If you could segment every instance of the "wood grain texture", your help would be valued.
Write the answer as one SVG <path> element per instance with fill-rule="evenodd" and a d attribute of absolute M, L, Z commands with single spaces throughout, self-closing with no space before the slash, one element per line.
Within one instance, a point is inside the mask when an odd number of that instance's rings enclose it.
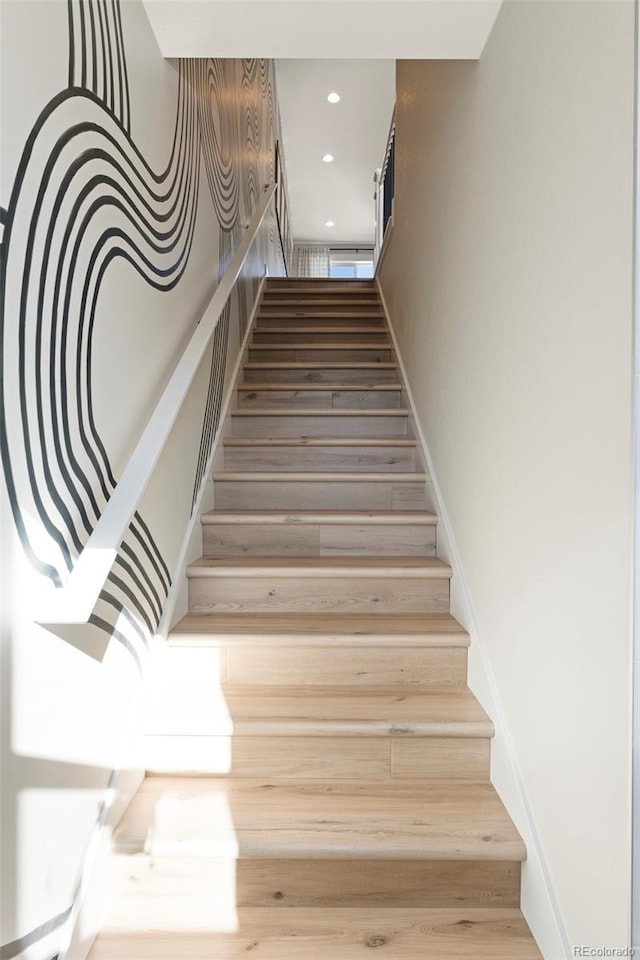
<path fill-rule="evenodd" d="M 314 575 L 310 578 L 269 576 L 189 577 L 189 610 L 194 613 L 246 611 L 264 612 L 275 611 L 322 611 L 387 612 L 406 610 L 442 612 L 449 609 L 449 582 L 443 579 L 396 577 L 385 574 L 379 577 L 353 577 L 344 573 L 339 578 Z"/>
<path fill-rule="evenodd" d="M 400 510 L 425 508 L 425 491 L 424 482 L 398 476 L 391 479 L 385 474 L 365 474 L 348 476 L 344 474 L 276 474 L 266 475 L 259 473 L 216 472 L 214 476 L 214 493 L 216 506 L 221 509 L 259 508 L 264 509 L 361 509 Z"/>
<path fill-rule="evenodd" d="M 291 408 L 309 407 L 318 409 L 373 408 L 399 408 L 401 398 L 401 385 L 388 383 L 369 385 L 343 385 L 291 384 L 288 389 L 280 384 L 271 384 L 257 383 L 253 386 L 239 386 L 238 391 L 238 407 L 268 407 Z"/>
<path fill-rule="evenodd" d="M 390 744 L 388 738 L 287 735 L 270 736 L 261 731 L 260 735 L 245 735 L 235 732 L 233 736 L 196 735 L 147 737 L 144 746 L 144 758 L 147 775 L 228 775 L 238 778 L 315 779 L 320 778 L 343 779 L 390 779 Z"/>
<path fill-rule="evenodd" d="M 254 518 L 249 514 L 225 515 L 223 511 L 217 516 L 225 518 L 217 522 L 215 513 L 203 521 L 203 551 L 205 556 L 330 556 L 334 555 L 385 556 L 432 556 L 435 552 L 435 524 L 425 524 L 419 520 L 408 522 L 406 513 L 404 522 L 377 523 L 365 514 L 346 514 L 343 521 L 339 515 L 303 514 L 259 514 Z M 389 510 L 385 517 L 394 516 Z"/>
<path fill-rule="evenodd" d="M 363 612 L 403 610 L 444 612 L 448 609 L 451 568 L 435 557 L 311 557 L 288 560 L 283 557 L 203 557 L 188 567 L 190 613 L 243 610 L 260 612 L 342 610 Z"/>
<path fill-rule="evenodd" d="M 374 685 L 422 686 L 428 684 L 462 684 L 466 683 L 467 647 L 449 646 L 423 648 L 406 646 L 386 648 L 381 646 L 368 649 L 362 646 L 325 646 L 319 647 L 282 644 L 273 649 L 266 646 L 244 644 L 227 648 L 226 655 L 227 680 L 231 684 L 255 683 L 304 686 L 309 685 L 350 685 L 357 688 L 365 688 Z"/>
<path fill-rule="evenodd" d="M 333 859 L 347 861 L 358 858 L 429 860 L 523 860 L 526 855 L 524 845 L 493 787 L 488 782 L 321 780 L 287 781 L 259 779 L 147 777 L 114 833 L 115 850 L 128 853 L 145 852 L 153 856 L 189 855 L 224 856 L 233 851 L 239 857 L 285 859 Z"/>
<path fill-rule="evenodd" d="M 466 909 L 516 907 L 519 901 L 519 867 L 510 861 L 478 861 L 468 864 L 452 861 L 406 861 L 401 864 L 391 861 L 353 860 L 348 874 L 333 860 L 316 860 L 312 864 L 298 860 L 233 860 L 222 858 L 188 858 L 172 857 L 152 859 L 142 855 L 122 855 L 118 860 L 114 880 L 118 900 L 109 920 L 110 927 L 152 927 L 173 916 L 188 921 L 197 929 L 207 929 L 212 922 L 212 905 L 228 899 L 231 886 L 236 907 L 265 907 L 285 912 L 294 907 L 376 907 L 382 910 L 400 907 Z M 177 902 L 185 913 L 176 913 Z"/>
<path fill-rule="evenodd" d="M 472 738 L 432 738 L 395 738 L 391 745 L 391 776 L 401 779 L 411 778 L 458 779 L 482 780 L 489 777 L 490 749 L 490 739 Z"/>
<path fill-rule="evenodd" d="M 266 329 L 258 328 L 254 330 L 251 340 L 253 346 L 277 344 L 320 344 L 328 340 L 334 341 L 340 345 L 350 341 L 359 344 L 384 345 L 389 346 L 391 342 L 388 332 L 378 325 L 344 326 L 334 326 L 326 323 L 319 325 L 308 325 L 298 324 L 294 329 L 287 325 L 279 326 L 272 326 Z"/>
<path fill-rule="evenodd" d="M 330 318 L 314 316 L 308 319 L 303 319 L 293 316 L 258 317 L 253 330 L 262 332 L 269 329 L 287 327 L 295 329 L 299 326 L 312 326 L 317 327 L 326 326 L 332 329 L 347 329 L 360 328 L 365 329 L 376 328 L 380 331 L 387 331 L 385 319 L 380 315 L 364 316 L 346 315 L 339 315 Z"/>
<path fill-rule="evenodd" d="M 352 361 L 341 362 L 287 362 L 283 361 L 271 362 L 254 361 L 245 363 L 243 370 L 243 382 L 263 381 L 285 383 L 295 382 L 318 383 L 328 383 L 341 382 L 350 384 L 367 382 L 398 382 L 397 366 L 393 363 L 380 362 L 376 363 Z"/>
<path fill-rule="evenodd" d="M 230 420 L 231 427 L 230 436 L 237 438 L 301 438 L 305 437 L 330 438 L 365 438 L 374 439 L 407 437 L 408 412 L 400 408 L 387 410 L 381 409 L 350 410 L 336 409 L 311 409 L 276 411 L 270 408 L 256 409 L 237 408 L 232 414 Z"/>
<path fill-rule="evenodd" d="M 393 359 L 391 351 L 388 347 L 378 346 L 370 348 L 364 344 L 351 346 L 344 345 L 328 346 L 300 345 L 288 346 L 279 344 L 271 345 L 250 346 L 248 350 L 249 360 L 260 362 L 264 361 L 271 362 L 280 361 L 287 362 L 308 361 L 337 362 L 352 361 L 374 361 L 387 362 Z"/>
<path fill-rule="evenodd" d="M 239 960 L 254 951 L 263 960 L 354 960 L 370 956 L 373 948 L 389 960 L 543 960 L 519 909 L 481 910 L 460 909 L 444 910 L 357 908 L 293 908 L 287 912 L 268 908 L 243 908 L 237 918 L 237 928 L 230 932 L 212 932 L 210 927 L 193 932 L 169 933 L 165 930 L 130 933 L 117 929 L 103 933 L 92 949 L 89 960 L 174 960 L 178 956 L 186 960 Z"/>
<path fill-rule="evenodd" d="M 388 443 L 351 438 L 347 442 L 322 438 L 289 438 L 289 444 L 282 443 L 282 439 L 231 438 L 223 443 L 224 469 L 232 471 L 241 470 L 251 471 L 280 470 L 284 472 L 307 470 L 318 472 L 323 470 L 352 472 L 356 471 L 369 472 L 378 469 L 388 472 L 407 472 L 416 468 L 415 441 L 397 440 L 390 439 Z"/>
<path fill-rule="evenodd" d="M 469 637 L 465 630 L 449 613 L 439 614 L 430 613 L 418 614 L 407 612 L 390 615 L 345 614 L 324 612 L 320 615 L 295 613 L 190 615 L 181 619 L 169 637 L 169 646 L 195 646 L 222 643 L 261 645 L 273 648 L 282 645 L 340 646 L 373 648 L 420 647 L 469 647 Z"/>

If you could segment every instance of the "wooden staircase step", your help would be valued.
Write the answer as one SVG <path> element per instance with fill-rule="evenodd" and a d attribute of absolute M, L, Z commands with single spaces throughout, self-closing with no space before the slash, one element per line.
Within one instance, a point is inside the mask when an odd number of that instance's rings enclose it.
<path fill-rule="evenodd" d="M 195 899 L 178 886 L 178 901 L 172 905 L 172 898 L 151 896 L 134 915 L 116 913 L 112 927 L 109 921 L 92 948 L 88 960 L 172 960 L 178 955 L 184 960 L 203 960 L 206 956 L 223 960 L 239 960 L 255 950 L 262 960 L 327 960 L 334 957 L 340 960 L 359 960 L 373 948 L 381 947 L 392 960 L 543 960 L 519 908 L 512 907 L 488 909 L 456 906 L 452 909 L 397 908 L 381 909 L 375 905 L 361 908 L 337 907 L 248 907 L 223 913 L 226 922 L 211 921 L 211 903 L 221 902 L 211 895 L 211 885 L 204 882 L 202 889 L 208 893 Z M 185 932 L 184 916 L 191 918 L 188 927 L 196 932 Z M 193 881 L 191 871 L 184 885 L 188 891 Z M 141 900 L 146 889 L 143 885 L 134 902 Z M 385 890 L 396 880 L 390 875 Z M 157 914 L 162 914 L 162 921 L 153 923 Z"/>
<path fill-rule="evenodd" d="M 343 610 L 369 612 L 376 610 L 388 612 L 400 609 L 441 612 L 448 610 L 451 567 L 434 557 L 356 557 L 350 556 L 297 558 L 287 561 L 286 557 L 241 557 L 202 557 L 186 569 L 189 582 L 189 611 L 195 613 L 241 610 L 263 612 L 283 610 L 302 611 Z"/>
<path fill-rule="evenodd" d="M 343 290 L 360 289 L 377 291 L 377 284 L 373 278 L 343 278 L 279 277 L 269 277 L 266 282 L 266 290 L 281 290 L 294 291 L 298 288 L 305 290 L 310 289 L 317 290 L 325 287 L 333 292 Z"/>
<path fill-rule="evenodd" d="M 159 734 L 145 737 L 143 761 L 148 776 L 172 775 L 187 776 L 232 776 L 236 778 L 268 777 L 274 779 L 298 780 L 324 778 L 347 779 L 426 779 L 483 780 L 489 777 L 489 738 L 425 735 L 402 739 L 379 733 L 360 736 L 330 732 L 326 735 L 313 735 L 277 729 L 275 734 L 245 734 L 237 730 L 232 734 L 207 733 Z"/>
<path fill-rule="evenodd" d="M 240 858 L 301 860 L 330 859 L 343 861 L 347 873 L 350 859 L 471 861 L 500 860 L 522 861 L 527 857 L 524 845 L 490 782 L 473 781 L 339 781 L 329 780 L 283 781 L 263 779 L 244 779 L 149 777 L 142 784 L 114 833 L 114 846 L 121 853 L 145 852 L 153 856 L 236 856 Z"/>
<path fill-rule="evenodd" d="M 197 716 L 190 710 L 179 720 L 163 715 L 157 718 L 152 734 L 145 738 L 144 758 L 148 774 L 263 776 L 292 779 L 324 778 L 363 779 L 381 778 L 478 779 L 489 778 L 489 739 L 493 734 L 493 726 L 468 688 L 448 686 L 403 690 L 393 687 L 356 687 L 336 686 L 300 687 L 236 684 L 227 686 L 212 709 Z"/>
<path fill-rule="evenodd" d="M 211 884 L 203 885 L 209 896 L 190 900 L 179 887 L 178 900 L 171 911 L 171 897 L 150 897 L 135 916 L 116 912 L 113 927 L 109 921 L 90 952 L 89 960 L 171 960 L 177 956 L 187 960 L 215 957 L 221 960 L 240 960 L 256 949 L 261 960 L 328 960 L 333 957 L 343 960 L 360 960 L 372 948 L 382 947 L 392 960 L 543 960 L 519 908 L 512 907 L 489 909 L 457 906 L 451 909 L 397 908 L 381 909 L 376 905 L 358 908 L 341 907 L 248 907 L 222 913 L 226 922 L 211 920 Z M 164 914 L 158 927 L 144 918 L 155 916 L 156 912 Z M 188 924 L 194 932 L 185 933 L 183 917 L 195 918 Z M 147 889 L 143 886 L 133 902 L 139 902 Z M 153 903 L 163 906 L 154 912 Z M 234 913 L 235 923 L 227 919 Z"/>
<path fill-rule="evenodd" d="M 213 511 L 202 516 L 204 556 L 268 555 L 290 556 L 377 555 L 383 556 L 404 555 L 435 555 L 436 518 L 433 514 L 418 511 L 402 512 L 385 511 L 378 514 L 365 511 L 302 511 L 287 513 L 276 511 Z"/>
<path fill-rule="evenodd" d="M 379 299 L 375 293 L 364 296 L 360 294 L 355 294 L 349 297 L 343 295 L 339 297 L 332 297 L 327 295 L 307 294 L 305 298 L 298 296 L 294 298 L 266 290 L 261 305 L 272 306 L 297 306 L 312 297 L 312 306 L 340 306 L 357 307 L 374 305 L 380 307 Z"/>
<path fill-rule="evenodd" d="M 203 524 L 219 525 L 224 524 L 234 525 L 259 523 L 264 524 L 278 524 L 313 525 L 322 524 L 361 525 L 365 523 L 377 526 L 407 526 L 420 525 L 431 527 L 437 526 L 438 519 L 436 514 L 426 511 L 350 511 L 346 510 L 300 511 L 293 513 L 278 511 L 214 511 L 204 513 L 201 519 Z"/>
<path fill-rule="evenodd" d="M 338 361 L 248 361 L 243 365 L 244 384 L 254 381 L 288 382 L 329 383 L 340 381 L 347 383 L 395 381 L 397 376 L 397 366 L 394 362 Z"/>
<path fill-rule="evenodd" d="M 398 408 L 401 402 L 402 388 L 400 384 L 389 383 L 369 384 L 326 384 L 294 383 L 289 384 L 273 383 L 255 383 L 250 385 L 238 386 L 238 405 L 247 407 L 274 406 L 284 408 L 305 406 L 318 409 L 373 408 Z"/>
<path fill-rule="evenodd" d="M 408 472 L 416 467 L 416 441 L 407 438 L 397 439 L 327 438 L 317 437 L 289 438 L 242 438 L 232 437 L 224 440 L 224 469 L 253 471 L 268 470 L 337 470 L 369 472 L 381 468 L 387 472 Z"/>
<path fill-rule="evenodd" d="M 351 340 L 355 344 L 367 343 L 380 345 L 390 344 L 390 337 L 386 330 L 376 325 L 365 326 L 315 325 L 308 325 L 298 324 L 294 326 L 288 325 L 272 326 L 265 329 L 257 328 L 253 331 L 252 340 L 253 345 L 282 343 L 286 344 L 303 343 L 312 343 L 329 337 L 338 344 Z"/>
<path fill-rule="evenodd" d="M 228 437 L 223 439 L 223 445 L 231 447 L 280 447 L 287 448 L 310 447 L 314 448 L 325 447 L 334 447 L 346 449 L 357 448 L 378 447 L 398 449 L 415 449 L 417 444 L 416 440 L 412 438 L 385 438 L 341 437 L 305 436 L 301 437 Z M 274 411 L 269 411 L 270 416 Z"/>
<path fill-rule="evenodd" d="M 315 316 L 307 320 L 293 315 L 281 314 L 280 315 L 256 317 L 254 333 L 259 334 L 268 333 L 273 330 L 289 331 L 293 332 L 311 325 L 319 330 L 341 334 L 351 331 L 358 333 L 371 330 L 374 335 L 388 335 L 388 329 L 385 318 L 382 314 L 360 317 L 352 314 L 335 316 Z"/>
<path fill-rule="evenodd" d="M 225 644 L 257 646 L 262 645 L 271 648 L 295 646 L 328 647 L 335 651 L 338 647 L 371 649 L 388 647 L 396 651 L 406 647 L 421 649 L 436 647 L 467 648 L 469 644 L 468 632 L 448 613 L 436 613 L 352 614 L 325 612 L 321 614 L 296 612 L 275 614 L 223 613 L 212 615 L 187 615 L 178 622 L 169 636 L 169 645 L 173 647 L 195 647 Z"/>
<path fill-rule="evenodd" d="M 403 408 L 363 408 L 335 409 L 302 407 L 298 409 L 276 410 L 270 407 L 260 408 L 236 408 L 230 415 L 231 437 L 256 438 L 260 436 L 267 438 L 335 438 L 342 437 L 370 439 L 393 438 L 407 437 L 408 423 L 408 410 Z"/>
<path fill-rule="evenodd" d="M 391 473 L 376 473 L 294 472 L 243 472 L 217 471 L 213 473 L 215 502 L 218 509 L 241 509 L 245 508 L 297 510 L 303 509 L 418 510 L 425 508 L 425 475 L 418 473 L 397 474 Z"/>
<path fill-rule="evenodd" d="M 340 344 L 330 340 L 325 343 L 321 342 L 316 343 L 292 344 L 250 344 L 248 350 L 248 361 L 326 361 L 373 361 L 387 362 L 392 360 L 393 352 L 390 344 L 350 343 Z"/>
<path fill-rule="evenodd" d="M 393 558 L 374 557 L 300 558 L 290 563 L 281 557 L 231 558 L 202 557 L 187 567 L 187 575 L 194 579 L 209 579 L 221 577 L 267 577 L 278 576 L 295 579 L 305 579 L 332 578 L 342 580 L 346 576 L 366 578 L 377 578 L 381 576 L 400 577 L 407 579 L 424 579 L 449 580 L 452 575 L 451 567 L 438 558 L 397 557 Z"/>
<path fill-rule="evenodd" d="M 282 685 L 276 688 L 261 684 L 238 683 L 225 686 L 219 713 L 208 732 L 212 734 L 261 737 L 303 735 L 307 737 L 390 737 L 403 742 L 411 738 L 440 737 L 448 741 L 460 738 L 488 738 L 494 735 L 493 724 L 467 686 L 436 685 L 399 690 L 397 686 L 371 684 L 365 688 L 341 685 L 298 686 Z"/>
<path fill-rule="evenodd" d="M 358 307 L 351 309 L 346 305 L 319 307 L 312 303 L 287 307 L 272 307 L 268 304 L 263 303 L 259 310 L 258 319 L 275 319 L 280 320 L 288 318 L 292 319 L 315 320 L 327 319 L 332 320 L 349 320 L 357 318 L 368 320 L 385 318 L 379 305 L 373 304 L 368 308 Z"/>

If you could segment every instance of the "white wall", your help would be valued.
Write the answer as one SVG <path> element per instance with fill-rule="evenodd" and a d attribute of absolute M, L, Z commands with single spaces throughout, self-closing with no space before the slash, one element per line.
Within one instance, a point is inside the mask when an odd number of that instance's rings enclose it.
<path fill-rule="evenodd" d="M 100 877 L 79 916 L 79 885 L 107 800 L 121 810 L 140 777 L 132 750 L 139 725 L 141 692 L 152 643 L 193 513 L 193 491 L 201 486 L 223 390 L 234 362 L 265 264 L 274 275 L 283 269 L 272 215 L 266 220 L 139 508 L 150 537 L 134 521 L 107 582 L 91 623 L 63 639 L 33 622 L 33 597 L 52 570 L 62 582 L 86 541 L 113 486 L 101 464 L 98 438 L 116 480 L 272 175 L 278 115 L 273 64 L 268 61 L 200 61 L 171 65 L 161 57 L 141 2 L 71 4 L 73 32 L 69 31 L 67 0 L 6 0 L 1 4 L 2 124 L 0 195 L 4 290 L 0 294 L 3 360 L 2 489 L 2 772 L 1 929 L 2 959 L 47 960 L 64 950 L 75 925 L 73 957 L 84 955 L 101 917 Z M 102 56 L 100 25 L 108 9 L 111 56 Z M 93 277 L 102 263 L 105 267 L 92 320 Z"/>
<path fill-rule="evenodd" d="M 472 631 L 471 682 L 502 726 L 491 773 L 529 844 L 531 860 L 524 870 L 523 906 L 548 957 L 559 957 L 574 945 L 622 947 L 628 944 L 630 908 L 630 672 L 631 396 L 634 18 L 632 3 L 505 3 L 479 63 L 398 62 L 395 224 L 381 269 L 381 284 L 398 337 L 452 538 L 448 551 L 458 562 L 454 580 L 454 610 Z M 508 769 L 509 743 L 520 770 Z M 517 792 L 518 773 L 523 780 L 525 804 Z M 553 915 L 554 897 L 561 918 L 558 931 Z M 485 653 L 493 696 L 480 653 Z"/>

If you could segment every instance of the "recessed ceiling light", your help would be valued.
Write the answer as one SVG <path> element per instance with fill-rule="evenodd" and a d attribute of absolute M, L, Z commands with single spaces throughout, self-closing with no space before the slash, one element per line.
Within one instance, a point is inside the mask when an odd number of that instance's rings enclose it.
<path fill-rule="evenodd" d="M 335 225 L 334 221 L 328 220 L 325 225 L 327 227 L 334 227 Z"/>
<path fill-rule="evenodd" d="M 335 158 L 332 154 L 328 153 L 322 157 L 322 159 L 325 163 L 329 163 L 333 162 Z"/>
<path fill-rule="evenodd" d="M 335 104 L 339 102 L 340 102 L 341 97 L 340 96 L 337 92 L 332 92 L 328 94 L 327 99 L 331 104 Z"/>

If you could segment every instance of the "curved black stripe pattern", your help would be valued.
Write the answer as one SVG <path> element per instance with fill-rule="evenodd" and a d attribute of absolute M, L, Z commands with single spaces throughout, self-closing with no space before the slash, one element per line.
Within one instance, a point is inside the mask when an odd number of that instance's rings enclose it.
<path fill-rule="evenodd" d="M 151 289 L 164 293 L 178 286 L 190 261 L 200 203 L 199 184 L 202 165 L 219 232 L 219 280 L 266 185 L 273 178 L 275 137 L 273 67 L 269 61 L 181 61 L 172 141 L 165 165 L 160 170 L 144 157 L 131 134 L 131 102 L 123 18 L 119 0 L 67 0 L 69 43 L 68 85 L 46 105 L 25 142 L 7 209 L 1 208 L 0 314 L 3 355 L 1 374 L 0 448 L 12 513 L 23 548 L 33 568 L 57 586 L 64 584 L 117 484 L 117 472 L 96 418 L 92 375 L 104 280 L 114 262 L 124 263 Z M 169 567 L 145 519 L 136 512 L 90 622 L 132 650 L 147 645 L 158 624 L 171 584 Z M 215 331 L 191 504 L 195 509 L 220 421 L 232 314 L 243 337 L 264 263 L 277 264 L 280 254 L 271 218 L 255 242 L 249 260 Z"/>

